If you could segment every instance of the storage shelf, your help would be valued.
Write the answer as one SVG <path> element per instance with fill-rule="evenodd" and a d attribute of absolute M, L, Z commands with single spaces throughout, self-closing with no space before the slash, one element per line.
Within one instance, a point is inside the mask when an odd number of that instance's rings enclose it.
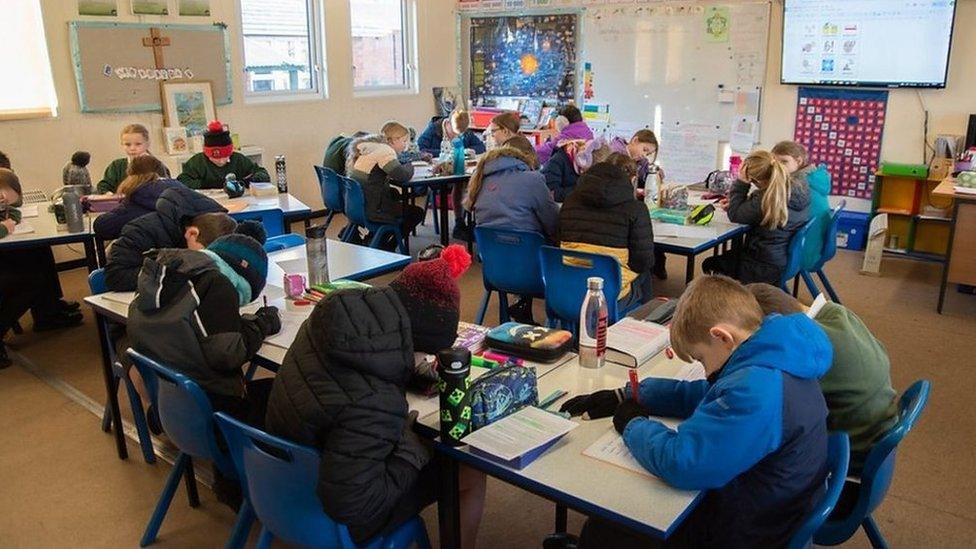
<path fill-rule="evenodd" d="M 881 207 L 876 209 L 876 213 L 883 213 L 895 215 L 910 216 L 914 215 L 912 211 L 907 209 L 891 208 L 887 208 Z"/>
<path fill-rule="evenodd" d="M 910 258 L 934 262 L 941 263 L 945 263 L 945 257 L 944 255 L 921 252 L 909 251 L 902 249 L 897 249 L 885 247 L 883 251 L 888 254 L 897 256 Z"/>
<path fill-rule="evenodd" d="M 930 221 L 946 223 L 951 223 L 952 219 L 950 218 L 938 216 L 921 215 L 917 215 L 913 217 L 920 221 Z"/>

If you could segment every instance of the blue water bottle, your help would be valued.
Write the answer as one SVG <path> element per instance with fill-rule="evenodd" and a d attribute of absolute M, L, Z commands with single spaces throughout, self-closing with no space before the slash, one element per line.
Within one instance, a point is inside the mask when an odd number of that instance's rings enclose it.
<path fill-rule="evenodd" d="M 465 155 L 463 141 L 459 135 L 452 140 L 453 150 L 453 175 L 463 175 L 465 172 Z"/>

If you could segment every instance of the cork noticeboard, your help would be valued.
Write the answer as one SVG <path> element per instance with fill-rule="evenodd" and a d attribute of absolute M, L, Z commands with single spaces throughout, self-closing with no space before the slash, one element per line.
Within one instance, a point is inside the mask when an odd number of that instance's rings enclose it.
<path fill-rule="evenodd" d="M 229 104 L 232 100 L 231 72 L 228 36 L 224 25 L 176 25 L 74 21 L 69 23 L 70 44 L 81 113 L 161 111 L 159 82 L 164 80 L 201 81 L 212 81 L 214 99 L 217 104 Z"/>

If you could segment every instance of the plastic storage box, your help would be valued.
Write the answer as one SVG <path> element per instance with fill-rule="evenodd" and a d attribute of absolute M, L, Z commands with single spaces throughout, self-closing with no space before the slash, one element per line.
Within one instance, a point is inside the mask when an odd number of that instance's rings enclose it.
<path fill-rule="evenodd" d="M 838 223 L 837 242 L 837 247 L 855 250 L 864 250 L 866 243 L 870 217 L 869 213 L 842 211 L 839 215 Z"/>

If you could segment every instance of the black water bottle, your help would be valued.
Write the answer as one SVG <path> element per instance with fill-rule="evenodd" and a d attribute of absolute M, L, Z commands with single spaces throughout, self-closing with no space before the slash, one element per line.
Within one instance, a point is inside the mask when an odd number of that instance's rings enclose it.
<path fill-rule="evenodd" d="M 470 370 L 471 352 L 466 348 L 460 346 L 440 351 L 437 356 L 438 362 L 440 405 L 440 430 L 442 442 L 452 446 L 460 446 L 464 444 L 459 441 L 470 432 L 471 416 L 470 395 L 468 391 L 469 385 L 468 379 Z"/>

